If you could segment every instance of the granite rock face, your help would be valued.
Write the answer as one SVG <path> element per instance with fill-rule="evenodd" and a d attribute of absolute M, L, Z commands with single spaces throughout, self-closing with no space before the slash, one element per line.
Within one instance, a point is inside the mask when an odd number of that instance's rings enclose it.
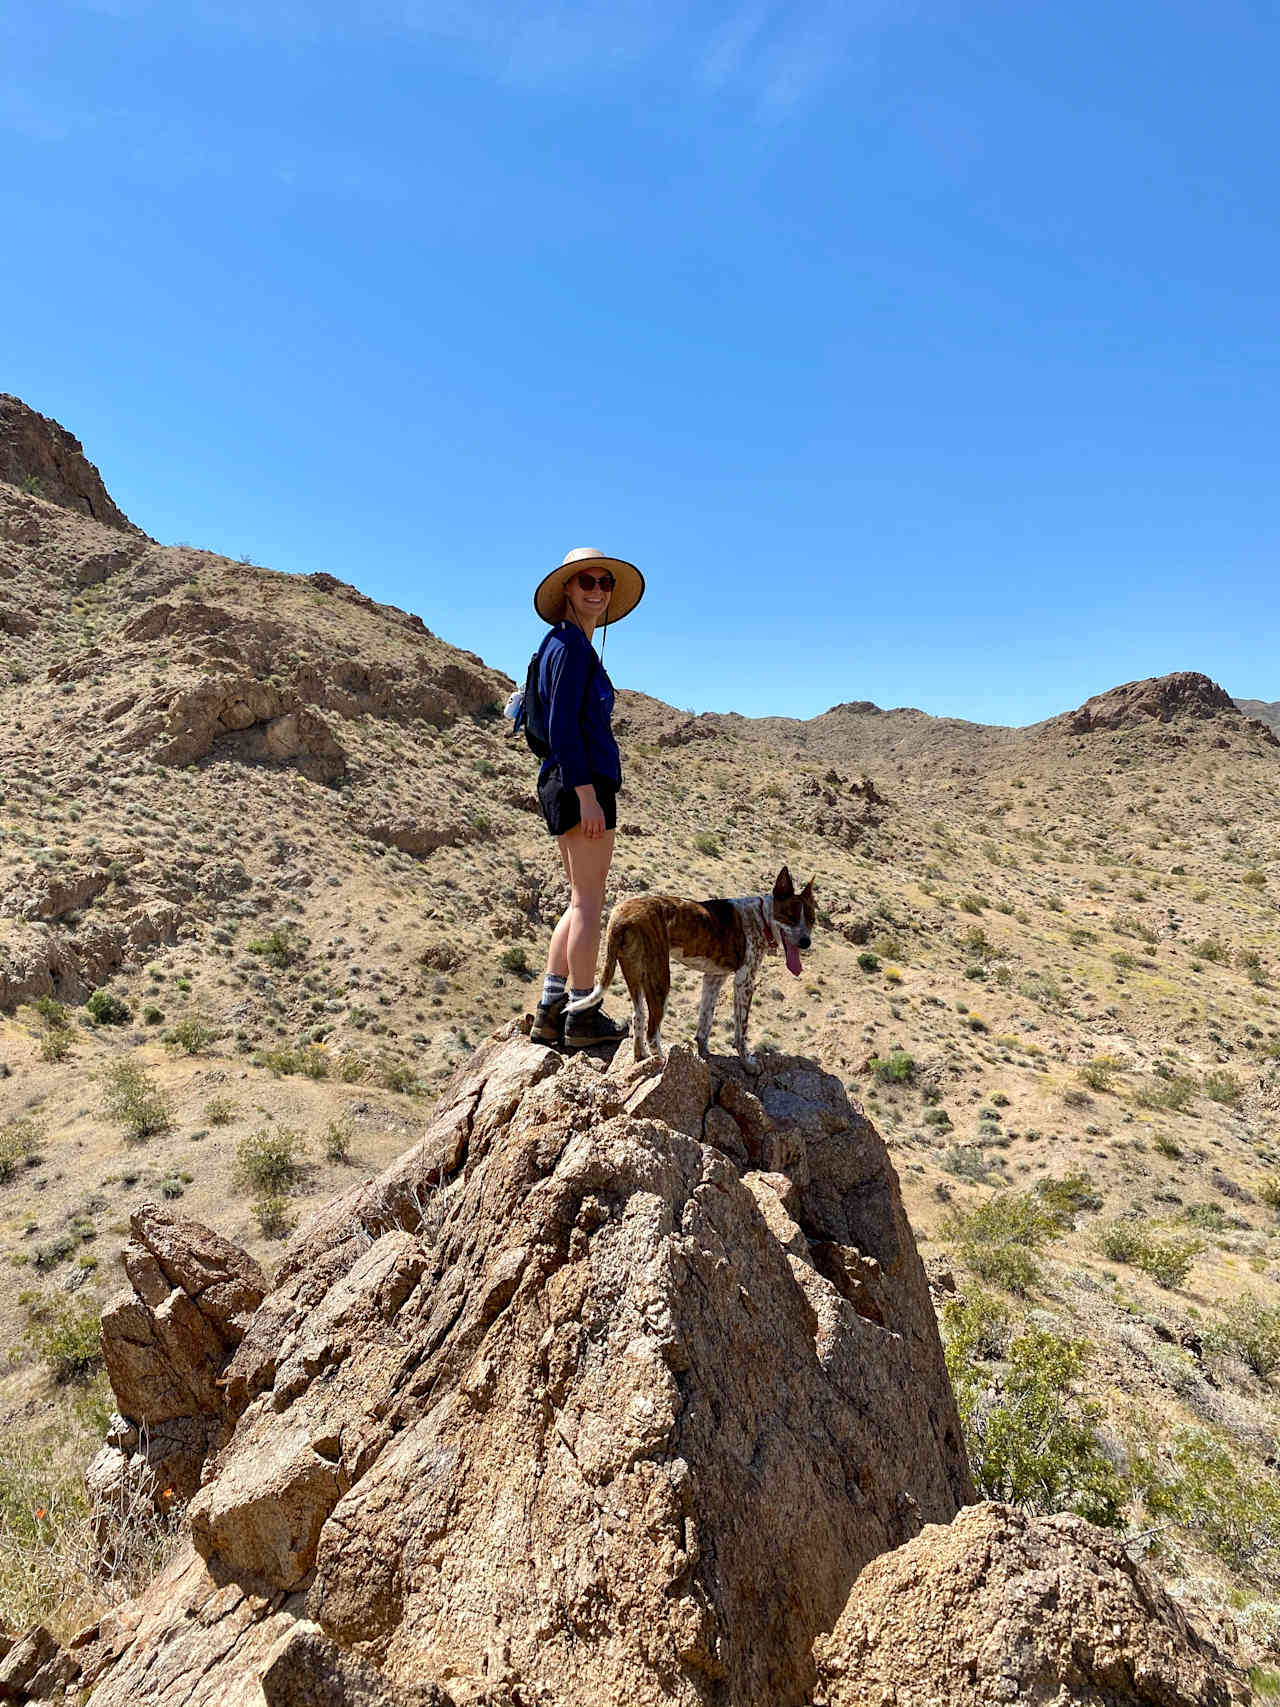
<path fill-rule="evenodd" d="M 1072 1515 L 1040 1518 L 990 1502 L 966 1509 L 948 1526 L 926 1528 L 918 1538 L 866 1568 L 832 1633 L 817 1642 L 820 1681 L 814 1702 L 829 1707 L 980 1707 L 997 1702 L 1035 1702 L 1040 1707 L 1228 1707 L 1251 1699 L 1243 1679 L 1190 1625 L 1174 1601 L 1127 1553 L 1122 1538 Z"/>
<path fill-rule="evenodd" d="M 235 1430 L 208 1464 L 188 1513 L 195 1546 L 145 1598 L 131 1640 L 96 1658 L 95 1706 L 238 1701 L 247 1673 L 271 1701 L 658 1703 L 804 1704 L 815 1682 L 812 1641 L 836 1622 L 860 1569 L 931 1522 L 946 1522 L 973 1493 L 924 1277 L 883 1144 L 834 1080 L 807 1061 L 776 1057 L 756 1080 L 674 1049 L 664 1069 L 559 1058 L 512 1030 L 482 1048 L 443 1099 L 426 1137 L 382 1176 L 333 1201 L 297 1236 L 226 1369 L 222 1390 Z M 234 1590 L 241 1596 L 216 1642 L 210 1609 Z"/>

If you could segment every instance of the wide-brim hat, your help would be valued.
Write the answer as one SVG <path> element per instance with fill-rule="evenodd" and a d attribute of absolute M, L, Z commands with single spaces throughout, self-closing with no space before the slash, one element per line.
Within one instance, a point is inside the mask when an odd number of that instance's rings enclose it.
<path fill-rule="evenodd" d="M 545 623 L 553 624 L 564 618 L 566 606 L 565 585 L 581 569 L 612 573 L 615 583 L 607 611 L 606 624 L 612 626 L 629 614 L 638 605 L 646 589 L 642 573 L 631 563 L 608 556 L 594 548 L 580 547 L 568 552 L 559 566 L 542 579 L 534 595 L 534 610 Z"/>

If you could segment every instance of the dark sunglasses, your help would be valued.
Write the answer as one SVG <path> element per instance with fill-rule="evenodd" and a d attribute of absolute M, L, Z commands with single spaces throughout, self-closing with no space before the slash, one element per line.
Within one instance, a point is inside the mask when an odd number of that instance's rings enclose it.
<path fill-rule="evenodd" d="M 617 583 L 611 573 L 606 572 L 598 576 L 584 572 L 578 572 L 575 577 L 579 586 L 586 591 L 591 591 L 598 587 L 607 593 L 611 592 Z"/>

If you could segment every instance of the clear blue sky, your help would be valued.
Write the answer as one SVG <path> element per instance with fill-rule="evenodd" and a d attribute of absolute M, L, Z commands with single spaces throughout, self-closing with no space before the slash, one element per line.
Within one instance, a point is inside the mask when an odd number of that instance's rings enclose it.
<path fill-rule="evenodd" d="M 1 384 L 80 435 L 116 498 L 147 531 L 293 571 L 326 570 L 420 614 L 434 631 L 516 674 L 536 640 L 532 585 L 570 546 L 593 543 L 640 564 L 651 591 L 608 644 L 613 679 L 686 707 L 806 716 L 855 697 L 992 722 L 1028 723 L 1126 679 L 1199 667 L 1237 695 L 1276 699 L 1280 466 L 1279 15 L 1239 0 L 1036 3 L 940 0 L 724 5 L 647 0 L 293 0 L 10 0 L 0 91 Z"/>

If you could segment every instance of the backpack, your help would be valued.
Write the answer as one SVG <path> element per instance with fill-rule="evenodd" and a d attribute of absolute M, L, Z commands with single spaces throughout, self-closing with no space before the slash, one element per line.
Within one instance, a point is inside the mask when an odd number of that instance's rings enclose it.
<path fill-rule="evenodd" d="M 531 658 L 527 669 L 524 688 L 513 693 L 505 708 L 505 714 L 513 719 L 513 726 L 508 739 L 523 731 L 528 746 L 539 759 L 545 760 L 551 753 L 545 713 L 539 690 L 540 667 L 543 651 L 554 630 L 545 637 Z M 594 673 L 599 664 L 598 656 L 592 647 L 587 686 L 594 678 Z"/>

